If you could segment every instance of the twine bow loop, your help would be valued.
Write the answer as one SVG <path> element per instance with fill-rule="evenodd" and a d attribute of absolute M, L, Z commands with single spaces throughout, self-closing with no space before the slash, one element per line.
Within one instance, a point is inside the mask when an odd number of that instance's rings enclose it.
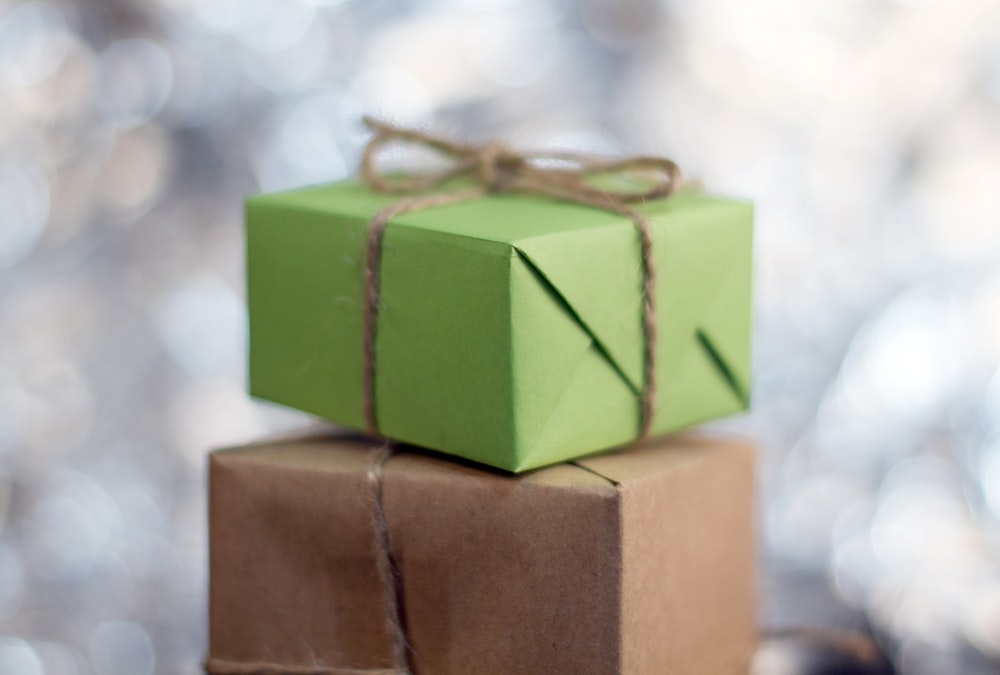
<path fill-rule="evenodd" d="M 374 191 L 405 195 L 401 199 L 378 212 L 369 223 L 363 343 L 364 363 L 364 416 L 369 434 L 380 435 L 375 406 L 375 337 L 377 320 L 382 236 L 389 219 L 406 212 L 449 205 L 497 193 L 515 193 L 535 195 L 593 207 L 625 216 L 633 222 L 639 235 L 642 269 L 642 326 L 644 341 L 644 384 L 639 407 L 639 439 L 648 435 L 656 405 L 655 362 L 656 351 L 655 270 L 652 249 L 652 231 L 645 217 L 630 205 L 668 197 L 681 186 L 681 174 L 676 162 L 661 157 L 637 156 L 614 160 L 596 159 L 586 154 L 552 152 L 520 153 L 497 141 L 476 145 L 458 143 L 413 129 L 402 128 L 365 116 L 364 121 L 373 134 L 364 151 L 361 164 L 362 178 Z M 376 156 L 390 143 L 422 147 L 442 155 L 448 162 L 446 168 L 436 171 L 386 175 L 376 165 Z M 440 189 L 457 180 L 473 184 L 452 190 Z M 606 188 L 596 183 L 601 176 L 607 178 L 614 187 Z"/>
<path fill-rule="evenodd" d="M 615 160 L 598 159 L 582 153 L 564 152 L 520 153 L 503 143 L 491 141 L 478 145 L 457 143 L 412 129 L 398 127 L 366 116 L 363 121 L 374 133 L 364 152 L 361 169 L 364 180 L 378 192 L 413 194 L 431 191 L 457 178 L 467 178 L 483 193 L 531 193 L 608 209 L 608 203 L 629 204 L 667 197 L 681 184 L 681 173 L 676 163 L 666 158 L 638 156 Z M 376 156 L 390 143 L 419 146 L 435 151 L 450 161 L 449 166 L 441 171 L 387 176 L 376 167 Z M 612 189 L 593 185 L 591 180 L 603 176 L 630 186 Z"/>

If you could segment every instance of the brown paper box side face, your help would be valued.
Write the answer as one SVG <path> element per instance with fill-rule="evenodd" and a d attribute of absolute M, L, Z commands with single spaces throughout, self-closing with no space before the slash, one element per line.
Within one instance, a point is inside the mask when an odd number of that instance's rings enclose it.
<path fill-rule="evenodd" d="M 648 444 L 633 451 L 629 462 L 615 462 L 613 456 L 598 456 L 580 463 L 622 483 L 623 626 L 622 673 L 736 673 L 746 666 L 755 644 L 753 485 L 754 454 L 751 446 L 732 443 L 716 449 L 709 440 L 692 434 L 672 453 L 675 466 L 664 475 L 663 453 Z"/>
<path fill-rule="evenodd" d="M 750 449 L 731 443 L 709 442 L 709 447 L 665 448 L 678 442 L 657 441 L 651 447 L 592 458 L 579 464 L 621 483 L 619 487 L 580 466 L 560 465 L 515 478 L 412 453 L 390 458 L 383 477 L 385 511 L 401 573 L 405 613 L 416 673 L 689 673 L 722 672 L 744 654 L 752 640 L 752 466 Z M 363 668 L 388 667 L 389 651 L 380 586 L 375 571 L 370 502 L 364 474 L 374 448 L 361 442 L 319 439 L 216 453 L 212 462 L 212 519 L 211 656 L 230 660 Z"/>

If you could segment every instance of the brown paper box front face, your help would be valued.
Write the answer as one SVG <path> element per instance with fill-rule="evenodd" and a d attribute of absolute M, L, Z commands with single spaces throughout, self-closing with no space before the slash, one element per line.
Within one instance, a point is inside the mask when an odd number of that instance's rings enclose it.
<path fill-rule="evenodd" d="M 415 673 L 432 675 L 660 673 L 695 674 L 735 672 L 753 642 L 752 452 L 743 444 L 691 435 L 514 477 L 417 454 L 395 454 L 383 468 L 383 503 L 401 579 L 403 606 Z M 330 438 L 281 442 L 214 453 L 211 463 L 211 544 L 210 653 L 213 658 L 235 662 L 364 669 L 389 668 L 391 658 L 381 587 L 376 572 L 371 493 L 365 473 L 376 449 L 364 441 Z"/>

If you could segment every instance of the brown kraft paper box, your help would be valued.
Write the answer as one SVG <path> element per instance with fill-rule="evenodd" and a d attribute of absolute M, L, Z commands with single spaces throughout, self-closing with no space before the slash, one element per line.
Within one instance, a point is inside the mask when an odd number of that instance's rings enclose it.
<path fill-rule="evenodd" d="M 753 450 L 746 442 L 691 433 L 645 443 L 633 448 L 515 476 L 401 449 L 382 465 L 382 503 L 394 559 L 412 671 L 420 675 L 565 674 L 707 675 L 744 672 L 754 643 Z M 378 449 L 370 440 L 332 436 L 270 442 L 215 452 L 210 459 L 210 663 L 234 673 L 327 673 L 390 672 L 391 648 L 373 524 L 374 492 L 366 476 Z"/>

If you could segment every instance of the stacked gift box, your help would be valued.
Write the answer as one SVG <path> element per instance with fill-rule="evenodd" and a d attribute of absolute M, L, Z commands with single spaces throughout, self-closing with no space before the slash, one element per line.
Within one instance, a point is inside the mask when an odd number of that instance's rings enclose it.
<path fill-rule="evenodd" d="M 516 190 L 411 208 L 359 180 L 252 198 L 246 210 L 251 393 L 378 436 L 333 434 L 283 439 L 215 452 L 210 461 L 210 673 L 412 673 L 477 675 L 495 673 L 735 673 L 744 670 L 754 642 L 753 453 L 747 442 L 681 428 L 744 410 L 748 404 L 752 209 L 748 203 L 687 190 L 624 210 Z M 644 250 L 637 222 L 651 233 L 652 251 Z M 373 240 L 371 224 L 383 218 L 387 227 Z M 655 296 L 655 325 L 643 302 Z"/>

